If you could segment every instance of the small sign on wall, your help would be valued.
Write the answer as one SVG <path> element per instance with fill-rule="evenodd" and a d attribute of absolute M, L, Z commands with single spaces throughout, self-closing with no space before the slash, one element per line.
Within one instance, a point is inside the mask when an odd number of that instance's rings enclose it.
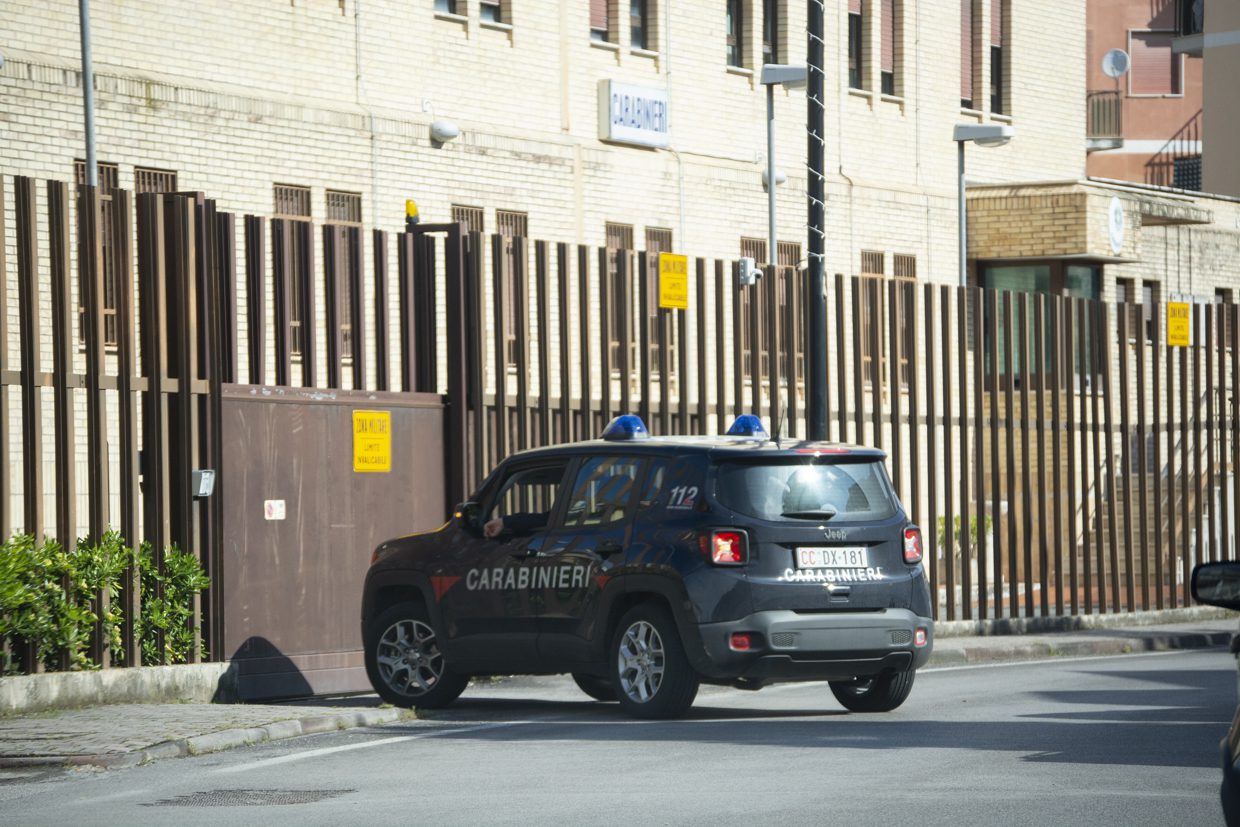
<path fill-rule="evenodd" d="M 391 418 L 390 411 L 354 411 L 352 416 L 353 428 L 353 471 L 360 473 L 389 473 L 391 469 Z"/>
<path fill-rule="evenodd" d="M 659 276 L 658 287 L 660 308 L 688 309 L 688 279 L 687 256 L 669 253 L 659 253 Z"/>
<path fill-rule="evenodd" d="M 1187 347 L 1191 345 L 1191 304 L 1186 302 L 1167 302 L 1167 346 L 1176 346 Z"/>

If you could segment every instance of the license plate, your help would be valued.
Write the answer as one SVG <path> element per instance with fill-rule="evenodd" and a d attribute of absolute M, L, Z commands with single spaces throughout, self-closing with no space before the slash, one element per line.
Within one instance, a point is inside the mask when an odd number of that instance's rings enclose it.
<path fill-rule="evenodd" d="M 796 565 L 798 569 L 837 568 L 864 568 L 868 566 L 868 550 L 863 547 L 798 547 L 796 551 Z"/>

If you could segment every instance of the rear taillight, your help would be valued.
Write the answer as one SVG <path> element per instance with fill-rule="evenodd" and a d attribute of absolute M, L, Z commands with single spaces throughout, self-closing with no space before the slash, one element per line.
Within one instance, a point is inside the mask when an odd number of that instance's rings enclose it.
<path fill-rule="evenodd" d="M 740 632 L 735 632 L 730 635 L 729 645 L 731 649 L 735 651 L 750 651 L 753 647 L 753 639 L 750 633 Z"/>
<path fill-rule="evenodd" d="M 919 627 L 915 630 L 914 645 L 919 648 L 923 647 L 927 644 L 928 638 L 926 628 Z"/>
<path fill-rule="evenodd" d="M 908 564 L 912 565 L 921 562 L 922 558 L 922 542 L 920 530 L 914 526 L 905 527 L 903 538 L 903 551 L 904 561 Z"/>
<path fill-rule="evenodd" d="M 717 530 L 703 534 L 699 539 L 700 549 L 708 561 L 716 565 L 726 566 L 746 564 L 748 558 L 747 539 L 745 532 L 733 530 Z"/>

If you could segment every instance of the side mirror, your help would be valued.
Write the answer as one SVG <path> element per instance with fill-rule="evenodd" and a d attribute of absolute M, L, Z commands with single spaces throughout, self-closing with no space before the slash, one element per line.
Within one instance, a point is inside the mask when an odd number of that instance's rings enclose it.
<path fill-rule="evenodd" d="M 1191 588 L 1193 597 L 1198 602 L 1234 610 L 1240 610 L 1240 562 L 1217 562 L 1198 565 L 1192 572 Z"/>
<path fill-rule="evenodd" d="M 464 528 L 474 533 L 482 533 L 482 514 L 480 505 L 475 502 L 463 502 L 454 508 L 453 519 Z"/>

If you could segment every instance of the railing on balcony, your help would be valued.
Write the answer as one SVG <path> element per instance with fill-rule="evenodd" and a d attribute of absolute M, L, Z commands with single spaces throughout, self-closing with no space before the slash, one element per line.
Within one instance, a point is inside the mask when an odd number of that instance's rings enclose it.
<path fill-rule="evenodd" d="M 1164 145 L 1161 150 L 1146 163 L 1146 183 L 1162 186 L 1199 190 L 1201 186 L 1200 173 L 1202 111 L 1198 110 Z"/>
<path fill-rule="evenodd" d="M 1095 90 L 1087 93 L 1087 111 L 1088 115 L 1087 138 L 1091 149 L 1115 148 L 1122 143 L 1122 96 L 1118 90 Z"/>

